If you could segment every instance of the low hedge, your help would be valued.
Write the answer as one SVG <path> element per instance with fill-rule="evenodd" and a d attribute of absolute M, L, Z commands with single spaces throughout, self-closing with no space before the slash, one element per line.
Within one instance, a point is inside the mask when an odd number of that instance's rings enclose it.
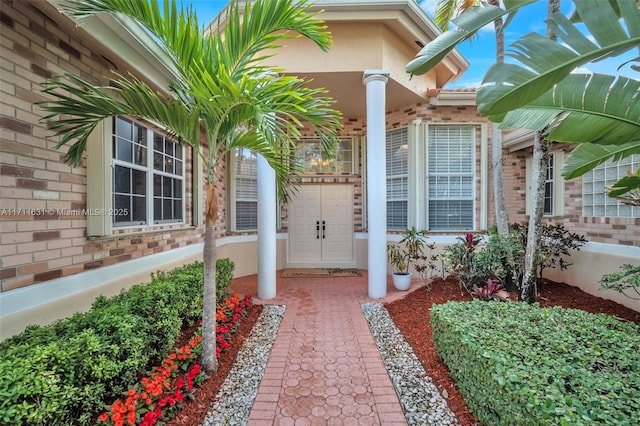
<path fill-rule="evenodd" d="M 483 425 L 623 425 L 640 424 L 640 325 L 619 321 L 611 316 L 558 307 L 546 308 L 522 303 L 474 302 L 450 302 L 432 307 L 431 322 L 434 343 L 472 412 Z"/>
<path fill-rule="evenodd" d="M 202 317 L 203 273 L 202 261 L 166 272 L 154 274 L 150 283 L 134 286 L 112 298 L 98 297 L 88 312 L 79 313 L 48 326 L 30 326 L 22 333 L 0 343 L 0 424 L 25 425 L 57 424 L 76 425 L 88 424 L 95 413 L 103 407 L 106 401 L 120 397 L 150 364 L 165 357 L 173 346 L 183 326 L 190 325 Z M 218 259 L 216 277 L 219 301 L 227 295 L 234 265 L 229 259 Z"/>

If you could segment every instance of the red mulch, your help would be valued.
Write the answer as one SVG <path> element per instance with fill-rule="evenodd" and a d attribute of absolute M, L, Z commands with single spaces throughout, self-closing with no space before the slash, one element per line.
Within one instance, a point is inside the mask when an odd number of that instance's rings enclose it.
<path fill-rule="evenodd" d="M 446 280 L 438 279 L 433 283 L 431 292 L 419 289 L 400 300 L 386 305 L 387 309 L 398 327 L 413 347 L 416 353 L 426 367 L 428 373 L 447 397 L 449 405 L 464 426 L 479 424 L 466 405 L 454 382 L 449 376 L 448 368 L 439 358 L 431 341 L 430 309 L 433 304 L 440 304 L 452 300 L 461 301 L 472 300 L 468 295 L 461 295 L 460 288 L 456 280 L 450 278 Z M 604 313 L 616 316 L 622 319 L 640 323 L 640 312 L 636 312 L 617 303 L 588 294 L 577 288 L 563 283 L 545 282 L 540 292 L 539 302 L 541 306 L 553 306 L 557 305 L 569 308 L 575 308 L 594 313 Z"/>
<path fill-rule="evenodd" d="M 477 421 L 469 411 L 463 399 L 449 375 L 447 367 L 437 356 L 431 338 L 431 329 L 429 323 L 431 306 L 452 300 L 463 301 L 472 299 L 467 295 L 462 295 L 458 283 L 452 279 L 443 280 L 437 279 L 433 284 L 432 292 L 427 292 L 423 289 L 418 289 L 404 298 L 386 306 L 396 324 L 411 344 L 425 366 L 430 376 L 447 397 L 449 405 L 464 426 L 477 425 Z M 237 353 L 250 332 L 262 309 L 261 305 L 256 305 L 251 313 L 241 324 L 231 343 L 231 347 L 219 357 L 219 370 L 208 379 L 195 393 L 195 400 L 186 402 L 176 417 L 168 422 L 166 426 L 188 426 L 201 424 L 209 410 L 210 406 L 233 364 Z M 595 313 L 607 313 L 629 321 L 640 323 L 640 313 L 613 302 L 586 293 L 577 288 L 562 283 L 546 282 L 542 288 L 539 302 L 541 306 L 551 306 L 556 305 L 581 309 Z M 192 331 L 184 333 L 187 339 L 192 335 Z"/>
<path fill-rule="evenodd" d="M 237 354 L 246 338 L 248 337 L 254 325 L 263 309 L 262 305 L 254 305 L 250 314 L 243 320 L 230 342 L 231 346 L 226 351 L 222 352 L 218 358 L 219 367 L 217 372 L 209 377 L 195 392 L 195 399 L 186 401 L 177 416 L 167 422 L 166 426 L 185 426 L 200 425 L 204 420 L 210 408 L 210 404 L 215 401 L 216 396 L 234 362 Z M 183 333 L 189 337 L 193 335 L 193 330 L 191 334 Z"/>

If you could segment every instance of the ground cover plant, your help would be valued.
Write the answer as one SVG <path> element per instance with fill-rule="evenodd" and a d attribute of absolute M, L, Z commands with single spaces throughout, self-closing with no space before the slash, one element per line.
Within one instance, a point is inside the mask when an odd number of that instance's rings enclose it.
<path fill-rule="evenodd" d="M 89 312 L 79 313 L 48 326 L 32 326 L 20 334 L 0 343 L 0 419 L 1 424 L 89 424 L 94 413 L 101 409 L 106 401 L 118 398 L 151 365 L 159 363 L 168 356 L 182 328 L 198 321 L 202 313 L 203 264 L 199 262 L 165 273 L 155 274 L 149 284 L 135 286 L 112 298 L 98 297 Z M 218 260 L 218 277 L 221 289 L 227 289 L 232 276 L 233 264 L 229 259 Z"/>
<path fill-rule="evenodd" d="M 115 400 L 98 418 L 98 425 L 118 426 L 131 425 L 152 426 L 170 419 L 175 416 L 182 407 L 185 399 L 194 399 L 195 389 L 207 378 L 198 362 L 202 348 L 201 327 L 185 345 L 175 348 L 163 363 L 126 391 L 125 397 Z M 224 297 L 218 305 L 216 313 L 217 325 L 217 343 L 216 350 L 218 356 L 230 346 L 231 337 L 239 327 L 241 321 L 248 316 L 253 307 L 251 296 L 248 295 L 241 299 L 237 293 L 229 297 Z"/>
<path fill-rule="evenodd" d="M 385 306 L 400 330 L 425 366 L 429 375 L 436 383 L 459 420 L 462 426 L 476 426 L 480 423 L 471 412 L 451 375 L 448 367 L 439 356 L 434 345 L 430 320 L 432 307 L 452 300 L 467 301 L 472 300 L 471 295 L 460 293 L 458 282 L 452 276 L 445 279 L 435 278 L 432 291 L 428 292 L 421 289 L 414 291 L 406 297 Z M 545 281 L 538 298 L 538 303 L 542 306 L 560 306 L 568 308 L 575 308 L 594 313 L 604 313 L 615 317 L 622 321 L 630 321 L 640 325 L 640 312 L 634 311 L 615 302 L 583 292 L 579 288 L 562 283 Z"/>
<path fill-rule="evenodd" d="M 557 307 L 547 308 L 521 303 L 486 303 L 474 301 L 469 302 L 450 302 L 432 307 L 431 318 L 434 345 L 445 362 L 470 409 L 482 424 L 501 425 L 530 425 L 545 424 L 568 425 L 612 424 L 640 424 L 640 326 L 623 322 L 607 315 L 591 314 L 581 310 Z"/>

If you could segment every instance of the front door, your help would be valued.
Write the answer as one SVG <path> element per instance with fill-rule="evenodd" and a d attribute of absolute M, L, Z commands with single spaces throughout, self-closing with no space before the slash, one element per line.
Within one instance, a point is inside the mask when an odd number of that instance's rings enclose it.
<path fill-rule="evenodd" d="M 353 186 L 348 184 L 308 184 L 300 187 L 298 192 L 292 200 L 289 206 L 289 249 L 288 262 L 290 266 L 323 267 L 355 267 L 354 251 L 353 218 Z"/>

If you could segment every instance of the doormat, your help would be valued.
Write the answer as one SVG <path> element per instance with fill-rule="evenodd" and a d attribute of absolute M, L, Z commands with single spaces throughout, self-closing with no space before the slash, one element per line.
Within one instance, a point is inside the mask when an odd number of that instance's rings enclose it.
<path fill-rule="evenodd" d="M 353 277 L 362 276 L 361 272 L 355 268 L 290 268 L 282 270 L 281 277 L 286 278 L 309 278 L 332 277 Z"/>

